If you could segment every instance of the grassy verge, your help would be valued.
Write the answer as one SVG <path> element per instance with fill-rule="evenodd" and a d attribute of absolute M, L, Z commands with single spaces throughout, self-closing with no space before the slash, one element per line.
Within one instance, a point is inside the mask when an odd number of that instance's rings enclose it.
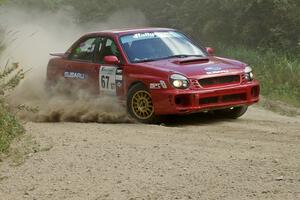
<path fill-rule="evenodd" d="M 261 93 L 267 98 L 274 100 L 278 100 L 295 106 L 300 107 L 300 58 L 284 55 L 270 50 L 264 51 L 259 51 L 251 49 L 243 48 L 225 48 L 223 47 L 217 54 L 235 59 L 240 60 L 247 63 L 253 67 L 256 78 L 260 81 L 261 85 Z"/>
<path fill-rule="evenodd" d="M 6 153 L 11 143 L 14 138 L 20 135 L 24 132 L 24 130 L 22 126 L 18 121 L 15 116 L 8 112 L 6 108 L 4 107 L 2 102 L 0 102 L 0 153 Z"/>

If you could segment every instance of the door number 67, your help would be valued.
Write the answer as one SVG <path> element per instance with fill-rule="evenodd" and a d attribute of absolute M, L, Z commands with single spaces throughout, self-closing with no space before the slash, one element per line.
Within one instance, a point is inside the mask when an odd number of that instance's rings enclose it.
<path fill-rule="evenodd" d="M 109 86 L 109 81 L 110 77 L 108 76 L 102 75 L 101 78 L 101 87 L 103 88 L 107 88 L 108 90 Z"/>

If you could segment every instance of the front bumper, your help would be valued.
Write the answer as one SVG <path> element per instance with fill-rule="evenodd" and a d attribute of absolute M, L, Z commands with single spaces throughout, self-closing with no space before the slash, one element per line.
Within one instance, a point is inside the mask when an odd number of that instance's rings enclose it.
<path fill-rule="evenodd" d="M 259 102 L 259 97 L 260 89 L 258 81 L 253 81 L 244 84 L 232 86 L 220 87 L 216 88 L 193 90 L 189 89 L 185 90 L 178 90 L 174 89 L 166 90 L 152 90 L 151 93 L 156 115 L 177 114 L 185 114 L 205 111 L 218 109 L 237 106 L 245 105 L 249 105 Z"/>

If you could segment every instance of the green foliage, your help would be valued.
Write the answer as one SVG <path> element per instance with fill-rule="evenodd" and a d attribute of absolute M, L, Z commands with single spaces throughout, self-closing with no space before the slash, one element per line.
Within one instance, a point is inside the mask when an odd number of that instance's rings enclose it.
<path fill-rule="evenodd" d="M 283 54 L 277 53 L 271 50 L 264 51 L 260 51 L 252 49 L 241 47 L 237 47 L 233 48 L 223 47 L 220 53 L 221 55 L 244 61 L 253 67 L 255 75 L 261 84 L 262 94 L 272 99 L 279 100 L 292 104 L 296 106 L 300 106 L 300 78 L 300 59 L 297 57 L 289 57 Z"/>
<path fill-rule="evenodd" d="M 5 95 L 10 91 L 16 87 L 24 77 L 24 73 L 21 68 L 20 70 L 17 63 L 9 66 L 6 64 L 7 65 L 3 68 L 0 67 L 0 153 L 6 152 L 12 140 L 17 136 L 24 132 L 23 128 L 19 123 L 15 116 L 9 112 L 9 108 L 6 104 L 6 102 Z"/>
<path fill-rule="evenodd" d="M 278 49 L 292 52 L 296 54 L 300 52 L 298 43 L 300 39 L 300 14 L 300 1 L 296 0 L 287 0 L 283 1 L 275 0 L 255 0 L 251 1 L 237 0 L 217 0 L 175 1 L 167 0 L 162 2 L 155 0 L 156 3 L 151 2 L 143 4 L 142 8 L 148 16 L 147 18 L 155 25 L 171 26 L 183 30 L 191 35 L 195 38 L 201 38 L 202 41 L 206 41 L 208 45 L 219 43 L 234 45 L 243 45 L 255 48 L 259 47 L 264 48 Z"/>
<path fill-rule="evenodd" d="M 23 69 L 19 69 L 19 67 L 18 63 L 14 63 L 13 65 L 9 66 L 8 67 L 8 62 L 4 68 L 5 69 L 0 70 L 0 94 L 4 94 L 3 95 L 7 92 L 15 88 L 20 82 L 24 77 L 24 74 Z"/>
<path fill-rule="evenodd" d="M 11 114 L 3 104 L 5 103 L 1 102 L 0 103 L 0 153 L 4 153 L 7 152 L 8 149 L 12 140 L 16 137 L 22 134 L 24 131 L 23 127 L 20 124 L 14 115 Z"/>
<path fill-rule="evenodd" d="M 218 43 L 248 46 L 254 48 L 261 48 L 287 51 L 296 54 L 300 54 L 300 14 L 300 0 L 254 0 L 250 1 L 240 0 L 165 0 L 154 0 L 150 1 L 146 0 L 89 0 L 88 2 L 80 0 L 10 0 L 11 4 L 22 6 L 22 8 L 57 11 L 59 9 L 63 9 L 68 6 L 74 8 L 76 21 L 83 23 L 92 21 L 105 20 L 112 13 L 119 10 L 130 7 L 143 11 L 152 26 L 174 27 L 184 31 L 196 38 L 205 41 L 205 45 L 214 45 Z"/>

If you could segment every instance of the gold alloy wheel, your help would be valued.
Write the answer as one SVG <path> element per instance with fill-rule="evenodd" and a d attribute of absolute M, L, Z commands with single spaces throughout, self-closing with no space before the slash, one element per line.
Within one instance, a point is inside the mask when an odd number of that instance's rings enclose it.
<path fill-rule="evenodd" d="M 136 117 L 140 119 L 147 119 L 151 117 L 154 112 L 154 110 L 151 97 L 149 93 L 146 91 L 138 91 L 133 95 L 131 103 L 132 109 Z"/>

